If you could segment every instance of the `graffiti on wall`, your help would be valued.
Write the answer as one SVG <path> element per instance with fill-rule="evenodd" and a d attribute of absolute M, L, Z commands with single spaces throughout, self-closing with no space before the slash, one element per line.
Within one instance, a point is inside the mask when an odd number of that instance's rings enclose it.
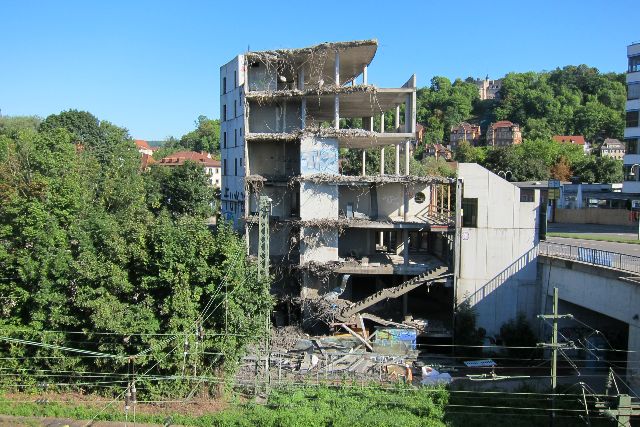
<path fill-rule="evenodd" d="M 323 148 L 301 151 L 301 174 L 308 174 L 325 173 L 334 174 L 338 174 L 338 152 L 336 148 L 332 147 L 326 147 L 328 148 Z"/>

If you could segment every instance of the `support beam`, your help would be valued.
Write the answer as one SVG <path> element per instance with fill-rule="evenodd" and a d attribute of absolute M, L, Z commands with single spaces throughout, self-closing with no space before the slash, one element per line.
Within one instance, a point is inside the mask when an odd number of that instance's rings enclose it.
<path fill-rule="evenodd" d="M 367 85 L 368 83 L 368 67 L 366 64 L 363 68 L 362 79 L 362 83 L 363 85 Z"/>
<path fill-rule="evenodd" d="M 380 117 L 380 133 L 384 133 L 385 131 L 385 116 L 384 112 L 383 112 Z"/>
<path fill-rule="evenodd" d="M 395 118 L 394 116 L 395 121 L 394 126 L 395 124 L 395 131 L 396 133 L 400 131 L 400 107 L 398 104 L 396 107 L 395 114 Z"/>
<path fill-rule="evenodd" d="M 384 175 L 385 171 L 385 149 L 383 146 L 381 149 L 380 168 L 380 174 L 381 176 Z"/>
<path fill-rule="evenodd" d="M 395 175 L 400 175 L 400 144 L 396 144 L 395 155 Z"/>
<path fill-rule="evenodd" d="M 366 176 L 366 151 L 364 148 L 362 151 L 362 176 Z"/>
<path fill-rule="evenodd" d="M 408 176 L 410 175 L 410 141 L 406 141 L 405 144 L 405 175 Z"/>

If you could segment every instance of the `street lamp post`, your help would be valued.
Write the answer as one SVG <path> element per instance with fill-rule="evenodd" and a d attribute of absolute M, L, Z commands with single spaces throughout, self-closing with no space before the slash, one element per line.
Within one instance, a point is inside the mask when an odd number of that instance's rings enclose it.
<path fill-rule="evenodd" d="M 508 173 L 511 177 L 513 177 L 513 173 L 509 170 L 504 171 L 500 170 L 502 171 L 498 171 L 498 176 L 500 176 L 504 178 L 505 180 L 509 181 L 509 179 L 507 177 Z"/>

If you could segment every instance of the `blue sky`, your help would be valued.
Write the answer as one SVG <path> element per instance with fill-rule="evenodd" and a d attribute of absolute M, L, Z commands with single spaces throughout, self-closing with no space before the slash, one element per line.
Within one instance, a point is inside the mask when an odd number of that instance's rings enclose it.
<path fill-rule="evenodd" d="M 319 42 L 377 38 L 380 45 L 369 72 L 369 81 L 380 86 L 398 87 L 413 73 L 417 74 L 419 86 L 427 85 L 434 75 L 457 77 L 499 77 L 510 71 L 546 70 L 566 65 L 584 63 L 604 71 L 626 71 L 626 44 L 640 40 L 640 28 L 636 22 L 629 26 L 630 15 L 638 16 L 638 0 L 595 1 L 590 0 L 520 1 L 414 1 L 396 2 L 360 1 L 280 2 L 250 1 L 91 1 L 0 0 L 0 107 L 3 115 L 47 115 L 71 108 L 89 111 L 98 117 L 129 129 L 134 138 L 154 140 L 172 135 L 178 137 L 192 129 L 198 115 L 217 117 L 219 112 L 219 67 L 237 54 L 245 51 L 307 46 Z"/>

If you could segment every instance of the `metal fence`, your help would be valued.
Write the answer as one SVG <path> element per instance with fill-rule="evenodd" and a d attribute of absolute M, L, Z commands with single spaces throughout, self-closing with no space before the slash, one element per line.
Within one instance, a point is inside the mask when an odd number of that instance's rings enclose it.
<path fill-rule="evenodd" d="M 624 271 L 636 273 L 640 273 L 640 257 L 636 256 L 590 248 L 545 241 L 540 243 L 539 248 L 539 255 L 555 257 L 574 260 L 594 265 L 613 268 Z"/>

